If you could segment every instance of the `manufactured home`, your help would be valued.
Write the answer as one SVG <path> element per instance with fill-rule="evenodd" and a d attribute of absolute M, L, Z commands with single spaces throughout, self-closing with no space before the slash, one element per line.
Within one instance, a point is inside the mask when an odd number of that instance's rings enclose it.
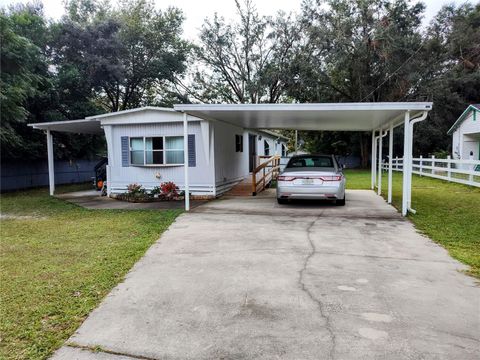
<path fill-rule="evenodd" d="M 143 107 L 135 109 L 110 113 L 89 117 L 83 120 L 72 121 L 72 126 L 81 125 L 83 131 L 88 126 L 104 133 L 107 145 L 108 161 L 107 170 L 108 194 L 125 193 L 129 184 L 136 183 L 142 185 L 145 189 L 150 190 L 164 182 L 173 181 L 180 189 L 184 191 L 184 114 L 169 108 Z M 287 149 L 287 138 L 278 133 L 266 130 L 256 130 L 244 128 L 219 121 L 208 121 L 192 116 L 187 116 L 188 126 L 187 140 L 188 144 L 189 191 L 193 195 L 208 197 L 215 197 L 227 191 L 248 176 L 264 157 L 276 155 L 285 156 Z"/>

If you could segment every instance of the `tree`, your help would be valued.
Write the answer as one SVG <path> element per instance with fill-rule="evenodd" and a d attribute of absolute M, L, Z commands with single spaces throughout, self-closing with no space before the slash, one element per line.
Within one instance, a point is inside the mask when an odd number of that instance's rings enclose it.
<path fill-rule="evenodd" d="M 61 71 L 79 73 L 82 78 L 82 85 L 90 88 L 101 105 L 108 111 L 117 111 L 146 105 L 145 98 L 151 99 L 153 94 L 160 94 L 171 85 L 175 78 L 185 71 L 186 58 L 189 52 L 190 45 L 180 38 L 183 16 L 180 10 L 171 7 L 164 12 L 155 9 L 154 4 L 145 0 L 122 1 L 117 9 L 105 10 L 103 6 L 98 7 L 92 6 L 90 0 L 68 2 L 69 15 L 58 29 L 55 52 L 55 63 Z M 91 9 L 87 17 L 77 15 L 79 8 Z"/>
<path fill-rule="evenodd" d="M 1 125 L 0 132 L 2 159 L 9 158 L 18 158 L 34 152 L 39 144 L 21 135 L 29 132 L 25 124 L 29 118 L 29 101 L 39 95 L 38 90 L 49 82 L 46 73 L 47 63 L 41 48 L 23 35 L 34 34 L 38 37 L 45 28 L 45 24 L 36 12 L 40 9 L 25 6 L 13 8 L 11 14 L 4 11 L 0 14 L 1 46 L 1 75 L 0 79 L 1 95 Z M 21 31 L 27 28 L 35 28 L 37 31 Z"/>
<path fill-rule="evenodd" d="M 420 124 L 415 134 L 415 148 L 418 154 L 430 154 L 437 151 L 450 149 L 451 143 L 451 138 L 446 132 L 469 104 L 479 102 L 480 96 L 480 3 L 475 6 L 467 3 L 459 6 L 449 5 L 443 7 L 432 21 L 427 32 L 422 60 L 425 64 L 422 79 L 418 87 L 419 97 L 429 99 L 435 103 L 428 120 Z"/>
<path fill-rule="evenodd" d="M 2 12 L 2 91 L 1 126 L 2 160 L 33 160 L 46 157 L 45 137 L 42 133 L 27 126 L 31 123 L 80 118 L 102 111 L 95 105 L 90 97 L 91 93 L 82 89 L 80 80 L 82 76 L 78 72 L 76 77 L 68 76 L 54 68 L 51 59 L 52 26 L 45 20 L 42 5 L 38 3 L 32 4 L 17 4 Z M 71 135 L 58 133 L 55 137 L 56 145 L 55 149 L 56 157 L 66 159 L 86 158 L 101 152 L 103 141 L 100 137 Z"/>
<path fill-rule="evenodd" d="M 297 59 L 295 81 L 289 88 L 289 95 L 301 102 L 348 102 L 377 101 L 400 101 L 410 97 L 418 82 L 421 75 L 421 65 L 415 56 L 422 47 L 422 38 L 420 30 L 421 16 L 425 6 L 420 3 L 412 5 L 406 0 L 393 1 L 389 0 L 310 0 L 303 3 L 301 21 L 306 32 L 306 40 Z M 370 145 L 370 134 L 362 133 L 347 134 L 317 135 L 308 132 L 303 134 L 312 151 L 320 151 L 324 147 L 320 142 L 328 141 L 339 144 L 346 143 L 350 144 L 344 152 L 361 155 L 363 167 L 367 165 Z"/>
<path fill-rule="evenodd" d="M 215 13 L 213 19 L 207 19 L 200 32 L 200 44 L 197 48 L 196 54 L 200 60 L 200 69 L 193 76 L 195 87 L 188 93 L 197 100 L 207 102 L 252 103 L 266 102 L 271 103 L 277 102 L 284 96 L 286 88 L 290 80 L 290 64 L 295 55 L 300 33 L 289 16 L 280 13 L 275 20 L 259 15 L 251 0 L 246 0 L 241 4 L 236 0 L 236 4 L 239 21 L 233 24 L 229 24 Z M 189 88 L 184 86 L 184 91 Z"/>

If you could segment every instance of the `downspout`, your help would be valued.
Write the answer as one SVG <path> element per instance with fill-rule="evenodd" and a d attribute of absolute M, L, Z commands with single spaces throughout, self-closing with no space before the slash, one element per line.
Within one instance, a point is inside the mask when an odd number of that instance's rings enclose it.
<path fill-rule="evenodd" d="M 409 182 L 410 182 L 408 190 L 408 211 L 414 214 L 416 214 L 416 210 L 412 208 L 411 207 L 411 191 L 412 187 L 411 185 L 413 169 L 413 125 L 417 123 L 425 120 L 428 115 L 428 111 L 424 111 L 422 115 L 410 121 L 410 125 L 409 129 L 410 133 L 409 140 L 409 145 L 408 143 L 410 157 L 411 161 L 409 165 Z"/>

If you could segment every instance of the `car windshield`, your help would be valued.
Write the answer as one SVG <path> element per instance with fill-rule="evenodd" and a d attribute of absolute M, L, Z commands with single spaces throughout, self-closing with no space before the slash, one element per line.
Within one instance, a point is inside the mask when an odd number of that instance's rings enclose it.
<path fill-rule="evenodd" d="M 306 156 L 304 157 L 292 158 L 287 165 L 286 168 L 333 168 L 334 166 L 332 157 L 326 156 Z"/>

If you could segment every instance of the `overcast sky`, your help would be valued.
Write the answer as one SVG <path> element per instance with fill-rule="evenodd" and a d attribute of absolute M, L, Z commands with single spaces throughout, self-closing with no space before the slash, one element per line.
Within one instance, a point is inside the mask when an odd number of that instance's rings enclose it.
<path fill-rule="evenodd" d="M 190 39 L 195 39 L 203 22 L 206 17 L 210 17 L 216 12 L 227 19 L 231 19 L 235 17 L 235 4 L 234 0 L 155 0 L 156 6 L 160 8 L 166 8 L 170 6 L 175 6 L 182 9 L 186 17 L 184 28 L 185 36 Z M 265 15 L 274 15 L 277 11 L 282 10 L 286 12 L 295 11 L 299 11 L 301 0 L 255 0 L 256 6 L 260 14 Z M 425 15 L 424 24 L 428 23 L 431 19 L 444 4 L 453 3 L 459 4 L 466 2 L 463 0 L 423 0 L 427 7 Z M 63 5 L 63 0 L 43 0 L 44 7 L 47 17 L 58 19 L 64 14 Z M 23 2 L 30 2 L 27 0 L 0 0 L 1 7 L 14 3 Z M 116 1 L 112 0 L 112 4 Z"/>

